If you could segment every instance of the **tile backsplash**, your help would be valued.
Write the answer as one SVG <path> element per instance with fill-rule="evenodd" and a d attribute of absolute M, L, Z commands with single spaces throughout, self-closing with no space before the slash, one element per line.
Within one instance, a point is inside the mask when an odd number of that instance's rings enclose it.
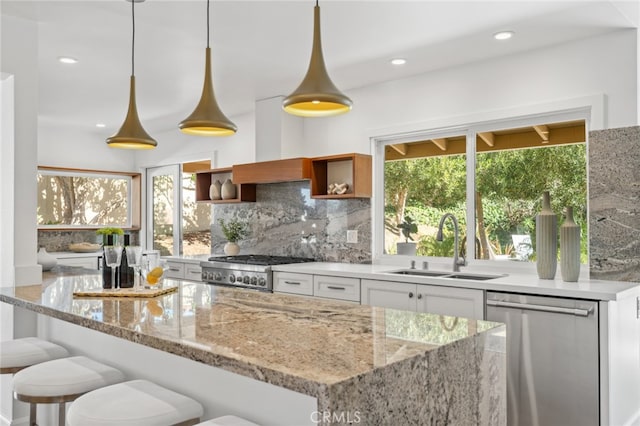
<path fill-rule="evenodd" d="M 92 243 L 101 243 L 102 238 L 98 239 L 95 230 L 40 230 L 38 232 L 38 246 L 43 247 L 49 252 L 68 252 L 70 244 L 85 242 Z M 137 244 L 139 233 L 138 231 L 131 232 L 127 231 L 127 233 L 131 235 L 131 244 L 133 245 Z"/>
<path fill-rule="evenodd" d="M 640 282 L 640 126 L 589 132 L 589 206 L 590 272 L 591 278 L 610 280 Z"/>
<path fill-rule="evenodd" d="M 343 199 L 337 200 L 311 199 L 309 181 L 299 181 L 282 183 L 257 185 L 256 203 L 218 204 L 213 205 L 212 234 L 212 254 L 222 255 L 225 242 L 218 220 L 241 219 L 249 225 L 250 235 L 244 240 L 239 242 L 242 254 L 262 254 L 310 257 L 320 261 L 329 261 L 355 263 L 371 263 L 371 199 Z M 347 230 L 357 230 L 357 243 L 347 243 Z"/>

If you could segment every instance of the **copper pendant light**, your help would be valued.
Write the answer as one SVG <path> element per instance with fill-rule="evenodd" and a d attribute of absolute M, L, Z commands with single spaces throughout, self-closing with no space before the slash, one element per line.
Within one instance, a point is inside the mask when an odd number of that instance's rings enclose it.
<path fill-rule="evenodd" d="M 142 2 L 145 0 L 126 0 L 132 3 L 132 21 L 133 25 L 132 38 L 132 74 L 130 78 L 130 97 L 127 115 L 124 122 L 118 132 L 105 140 L 109 147 L 129 149 L 152 149 L 156 147 L 157 143 L 145 130 L 142 126 L 137 111 L 135 95 L 134 55 L 135 39 L 135 23 L 134 6 L 136 2 Z"/>
<path fill-rule="evenodd" d="M 237 126 L 224 115 L 219 106 L 215 98 L 212 81 L 211 62 L 211 50 L 209 46 L 209 0 L 207 0 L 207 43 L 205 59 L 205 72 L 203 89 L 200 101 L 191 115 L 179 123 L 179 127 L 182 132 L 188 134 L 204 136 L 224 136 L 233 135 L 237 130 Z"/>
<path fill-rule="evenodd" d="M 306 117 L 323 117 L 341 114 L 350 111 L 352 107 L 352 100 L 338 90 L 327 73 L 322 51 L 320 31 L 320 10 L 317 0 L 314 9 L 314 23 L 313 46 L 308 71 L 298 88 L 283 100 L 283 107 L 285 111 L 291 114 Z"/>

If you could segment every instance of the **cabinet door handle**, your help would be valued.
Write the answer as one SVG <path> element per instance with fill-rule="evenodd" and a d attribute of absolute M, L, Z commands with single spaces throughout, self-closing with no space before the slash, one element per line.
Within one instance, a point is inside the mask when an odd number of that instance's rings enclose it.
<path fill-rule="evenodd" d="M 345 287 L 333 286 L 327 286 L 328 289 L 335 290 L 341 290 L 343 291 L 347 289 Z"/>
<path fill-rule="evenodd" d="M 413 292 L 409 292 L 409 298 L 413 298 L 414 296 Z"/>
<path fill-rule="evenodd" d="M 420 293 L 418 293 L 417 297 L 418 299 L 422 299 L 422 294 Z"/>
<path fill-rule="evenodd" d="M 294 285 L 301 285 L 301 283 L 300 282 L 290 281 L 284 281 L 285 284 Z"/>

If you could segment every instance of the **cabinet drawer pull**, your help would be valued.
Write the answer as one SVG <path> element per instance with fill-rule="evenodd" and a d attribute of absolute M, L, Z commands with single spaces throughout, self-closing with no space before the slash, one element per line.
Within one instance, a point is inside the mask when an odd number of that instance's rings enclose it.
<path fill-rule="evenodd" d="M 409 298 L 413 298 L 414 296 L 413 292 L 409 292 Z"/>
<path fill-rule="evenodd" d="M 294 285 L 301 285 L 301 283 L 300 282 L 290 281 L 284 281 L 285 284 Z"/>
<path fill-rule="evenodd" d="M 343 291 L 347 289 L 345 287 L 333 286 L 327 286 L 328 289 L 335 290 L 341 290 Z"/>
<path fill-rule="evenodd" d="M 169 268 L 170 271 L 174 272 L 178 272 L 181 270 L 178 268 Z"/>

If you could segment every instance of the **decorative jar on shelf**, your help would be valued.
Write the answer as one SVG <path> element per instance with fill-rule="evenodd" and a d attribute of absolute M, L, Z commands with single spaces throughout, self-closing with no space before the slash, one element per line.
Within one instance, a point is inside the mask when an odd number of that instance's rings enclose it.
<path fill-rule="evenodd" d="M 221 188 L 222 184 L 219 180 L 215 180 L 215 182 L 210 185 L 209 194 L 210 199 L 213 200 L 219 200 L 222 198 L 221 195 Z"/>
<path fill-rule="evenodd" d="M 537 260 L 536 265 L 539 278 L 544 279 L 554 279 L 557 267 L 557 241 L 558 237 L 557 224 L 557 217 L 551 208 L 549 191 L 543 193 L 542 207 L 540 212 L 536 217 L 536 254 Z"/>
<path fill-rule="evenodd" d="M 560 228 L 560 258 L 562 280 L 568 282 L 577 282 L 579 277 L 580 271 L 580 227 L 576 224 L 574 220 L 572 207 L 566 207 L 566 217 L 564 222 Z"/>
<path fill-rule="evenodd" d="M 236 189 L 236 185 L 232 183 L 231 179 L 227 179 L 224 183 L 221 188 L 221 197 L 223 200 L 232 199 L 236 198 L 237 193 Z"/>
<path fill-rule="evenodd" d="M 40 247 L 37 256 L 37 263 L 41 265 L 43 271 L 48 271 L 57 265 L 57 259 L 46 251 L 45 247 Z"/>

